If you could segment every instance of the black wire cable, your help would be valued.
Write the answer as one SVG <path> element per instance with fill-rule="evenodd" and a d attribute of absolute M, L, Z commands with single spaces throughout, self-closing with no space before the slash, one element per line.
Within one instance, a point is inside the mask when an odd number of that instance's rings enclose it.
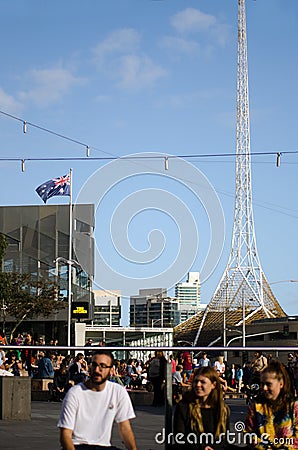
<path fill-rule="evenodd" d="M 137 160 L 140 159 L 164 159 L 165 157 L 169 159 L 180 158 L 185 159 L 202 158 L 225 157 L 234 157 L 236 156 L 235 152 L 231 153 L 196 154 L 166 155 L 148 155 L 118 156 L 89 145 L 80 141 L 49 129 L 25 120 L 1 110 L 0 109 L 0 114 L 4 115 L 20 122 L 24 125 L 29 125 L 35 128 L 53 135 L 84 147 L 86 149 L 91 149 L 99 151 L 111 156 L 107 157 L 70 157 L 36 158 L 26 158 L 20 157 L 12 158 L 6 157 L 0 158 L 0 161 L 23 161 L 21 162 L 30 161 L 63 161 L 104 160 L 129 159 Z M 298 149 L 293 151 L 285 151 L 251 152 L 248 154 L 251 156 L 278 155 L 278 157 L 285 154 L 298 154 Z"/>
<path fill-rule="evenodd" d="M 0 110 L 0 114 L 4 115 L 20 122 L 25 126 L 29 125 L 35 128 L 68 141 L 77 144 L 86 148 L 95 150 L 112 156 L 116 156 L 104 151 L 93 146 L 92 147 L 80 141 L 75 139 L 46 128 L 15 116 L 4 111 Z"/>

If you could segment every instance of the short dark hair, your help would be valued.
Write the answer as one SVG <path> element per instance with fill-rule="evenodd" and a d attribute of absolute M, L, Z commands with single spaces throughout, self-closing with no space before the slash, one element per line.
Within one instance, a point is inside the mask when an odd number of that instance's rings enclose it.
<path fill-rule="evenodd" d="M 104 349 L 102 350 L 98 350 L 94 351 L 93 356 L 98 355 L 105 355 L 109 357 L 110 357 L 111 361 L 111 365 L 114 365 L 114 356 L 112 352 L 108 350 L 104 350 Z"/>

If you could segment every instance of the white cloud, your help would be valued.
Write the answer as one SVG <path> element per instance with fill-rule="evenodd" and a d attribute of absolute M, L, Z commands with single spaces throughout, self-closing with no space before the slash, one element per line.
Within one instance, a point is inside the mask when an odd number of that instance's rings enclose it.
<path fill-rule="evenodd" d="M 189 108 L 194 106 L 199 107 L 199 105 L 203 105 L 207 102 L 212 101 L 217 98 L 222 97 L 222 93 L 220 89 L 205 90 L 203 87 L 201 90 L 197 90 L 183 93 L 165 96 L 157 103 L 160 108 L 170 107 L 171 108 Z"/>
<path fill-rule="evenodd" d="M 139 89 L 144 87 L 151 86 L 158 79 L 166 75 L 166 71 L 160 66 L 156 64 L 149 58 L 145 56 L 130 55 L 126 55 L 121 58 L 121 65 L 119 68 L 119 80 L 118 85 L 125 89 Z"/>
<path fill-rule="evenodd" d="M 0 105 L 1 105 L 0 109 L 1 109 L 6 112 L 13 113 L 17 113 L 22 109 L 22 105 L 12 96 L 8 94 L 1 88 L 0 89 Z"/>
<path fill-rule="evenodd" d="M 172 51 L 173 49 L 177 57 L 177 54 L 185 54 L 191 56 L 199 52 L 201 48 L 200 44 L 197 42 L 193 40 L 189 40 L 181 37 L 167 36 L 162 39 L 161 44 L 162 47 Z"/>
<path fill-rule="evenodd" d="M 212 28 L 212 32 L 214 36 L 217 41 L 221 46 L 225 46 L 226 44 L 229 40 L 231 35 L 230 30 L 231 32 L 231 27 L 228 25 L 222 24 L 218 24 L 213 30 Z"/>
<path fill-rule="evenodd" d="M 96 97 L 95 96 L 95 100 L 97 103 L 101 103 L 104 104 L 109 103 L 112 99 L 113 98 L 109 95 L 101 94 Z"/>
<path fill-rule="evenodd" d="M 170 20 L 172 25 L 178 33 L 182 34 L 207 33 L 209 37 L 211 36 L 220 46 L 224 46 L 228 40 L 230 36 L 230 31 L 231 27 L 226 24 L 220 22 L 215 16 L 208 14 L 204 13 L 198 9 L 192 8 L 187 8 L 184 10 L 179 12 L 173 16 L 172 16 Z"/>
<path fill-rule="evenodd" d="M 32 88 L 25 91 L 19 92 L 18 96 L 22 101 L 26 101 L 30 100 L 39 106 L 46 106 L 59 100 L 75 85 L 82 84 L 84 80 L 73 76 L 71 72 L 65 69 L 57 67 L 59 68 L 45 69 L 36 69 L 31 71 L 27 76 L 28 81 L 33 84 Z"/>
<path fill-rule="evenodd" d="M 196 9 L 192 8 L 188 8 L 172 16 L 171 21 L 172 26 L 179 32 L 181 33 L 198 32 L 207 30 L 216 23 L 216 19 L 213 15 L 206 14 Z"/>
<path fill-rule="evenodd" d="M 110 33 L 103 41 L 99 43 L 93 51 L 94 55 L 94 61 L 99 72 L 114 80 L 119 88 L 124 89 L 140 89 L 153 85 L 156 80 L 166 75 L 166 70 L 160 65 L 156 63 L 149 57 L 141 53 L 140 47 L 141 43 L 141 35 L 135 29 L 121 29 Z"/>
<path fill-rule="evenodd" d="M 121 29 L 113 32 L 100 43 L 96 46 L 93 52 L 95 56 L 95 62 L 100 65 L 104 64 L 106 59 L 111 55 L 127 53 L 135 52 L 138 49 L 140 41 L 140 34 L 136 30 L 132 29 Z"/>

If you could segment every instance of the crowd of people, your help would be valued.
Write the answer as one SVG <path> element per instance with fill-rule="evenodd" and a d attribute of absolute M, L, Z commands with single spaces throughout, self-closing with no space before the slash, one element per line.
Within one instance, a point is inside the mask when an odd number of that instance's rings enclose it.
<path fill-rule="evenodd" d="M 240 448 L 227 440 L 230 423 L 230 411 L 225 401 L 225 394 L 229 387 L 238 393 L 239 379 L 236 374 L 240 367 L 240 390 L 244 381 L 258 381 L 261 387 L 258 397 L 248 404 L 245 423 L 244 435 L 249 437 L 241 448 L 256 450 L 293 450 L 298 448 L 298 404 L 293 375 L 298 352 L 294 355 L 288 354 L 288 364 L 283 364 L 278 360 L 257 351 L 253 360 L 243 368 L 233 364 L 229 365 L 220 355 L 212 362 L 204 352 L 195 359 L 187 350 L 166 359 L 162 351 L 158 350 L 144 363 L 135 359 L 117 361 L 104 350 L 91 357 L 90 371 L 84 381 L 75 389 L 71 389 L 64 402 L 59 423 L 62 445 L 64 450 L 74 449 L 87 450 L 89 444 L 85 447 L 85 442 L 101 442 L 99 448 L 109 448 L 106 434 L 102 437 L 98 435 L 98 428 L 94 427 L 87 432 L 80 422 L 82 404 L 89 404 L 87 398 L 90 390 L 99 393 L 102 388 L 101 381 L 114 381 L 107 386 L 115 391 L 112 395 L 121 394 L 121 401 L 113 400 L 113 405 L 118 405 L 121 419 L 116 419 L 118 411 L 113 411 L 114 419 L 118 424 L 118 430 L 127 449 L 137 449 L 130 422 L 134 415 L 129 398 L 124 392 L 136 385 L 136 380 L 145 371 L 147 380 L 151 381 L 154 391 L 153 406 L 158 406 L 164 403 L 163 392 L 167 363 L 171 363 L 173 386 L 181 386 L 174 409 L 172 443 L 170 447 L 174 450 L 190 449 L 209 450 L 235 450 Z M 110 400 L 104 400 L 102 407 L 109 408 Z M 75 443 L 74 447 L 68 446 L 70 440 Z"/>
<path fill-rule="evenodd" d="M 91 338 L 85 343 L 86 350 L 75 355 L 63 355 L 58 351 L 43 351 L 44 337 L 38 338 L 39 350 L 24 349 L 22 345 L 30 346 L 33 342 L 33 336 L 29 332 L 25 336 L 17 335 L 14 341 L 21 348 L 5 351 L 6 339 L 0 333 L 0 371 L 11 376 L 27 376 L 52 379 L 49 385 L 52 401 L 63 401 L 58 425 L 60 429 L 60 440 L 63 450 L 90 450 L 90 447 L 113 450 L 110 440 L 113 422 L 117 423 L 120 436 L 127 449 L 136 450 L 137 447 L 130 421 L 135 415 L 128 390 L 144 389 L 149 382 L 154 392 L 152 407 L 164 405 L 164 386 L 169 364 L 171 368 L 174 404 L 172 446 L 173 450 L 189 449 L 210 450 L 233 450 L 237 447 L 227 440 L 230 417 L 230 412 L 225 400 L 226 393 L 231 392 L 236 395 L 245 391 L 245 386 L 252 382 L 261 386 L 257 396 L 248 402 L 245 420 L 244 436 L 255 437 L 245 441 L 245 448 L 260 450 L 293 450 L 298 448 L 298 352 L 288 354 L 287 362 L 283 363 L 271 355 L 256 351 L 252 361 L 241 365 L 232 363 L 228 364 L 221 355 L 211 359 L 205 351 L 195 357 L 187 350 L 166 357 L 162 351 L 157 350 L 144 361 L 133 358 L 117 360 L 112 353 L 105 349 L 105 343 L 101 343 L 102 350 L 93 351 Z M 56 341 L 50 340 L 48 344 L 53 347 Z M 88 416 L 91 422 L 86 426 Z"/>
<path fill-rule="evenodd" d="M 43 345 L 54 346 L 58 346 L 58 341 L 54 339 L 50 339 L 47 343 L 42 336 L 35 340 L 33 338 L 33 333 L 19 333 L 15 336 L 13 338 L 10 344 L 19 347 L 16 349 L 5 351 L 5 346 L 8 345 L 7 340 L 3 332 L 0 332 L 0 376 L 27 376 L 39 378 L 52 378 L 54 375 L 54 370 L 59 367 L 62 357 L 61 353 L 54 351 L 50 352 L 42 349 Z M 23 348 L 25 346 L 34 346 L 32 345 L 40 346 L 38 350 Z"/>

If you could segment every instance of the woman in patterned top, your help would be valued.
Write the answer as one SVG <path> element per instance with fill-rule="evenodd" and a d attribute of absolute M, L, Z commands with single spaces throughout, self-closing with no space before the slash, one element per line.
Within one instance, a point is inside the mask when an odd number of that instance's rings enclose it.
<path fill-rule="evenodd" d="M 248 412 L 245 421 L 245 432 L 250 434 L 245 436 L 247 444 L 257 450 L 275 449 L 292 450 L 298 448 L 298 401 L 295 401 L 291 390 L 291 382 L 286 369 L 282 363 L 276 360 L 271 360 L 268 365 L 261 374 L 261 382 L 262 392 L 260 398 L 248 407 Z"/>

